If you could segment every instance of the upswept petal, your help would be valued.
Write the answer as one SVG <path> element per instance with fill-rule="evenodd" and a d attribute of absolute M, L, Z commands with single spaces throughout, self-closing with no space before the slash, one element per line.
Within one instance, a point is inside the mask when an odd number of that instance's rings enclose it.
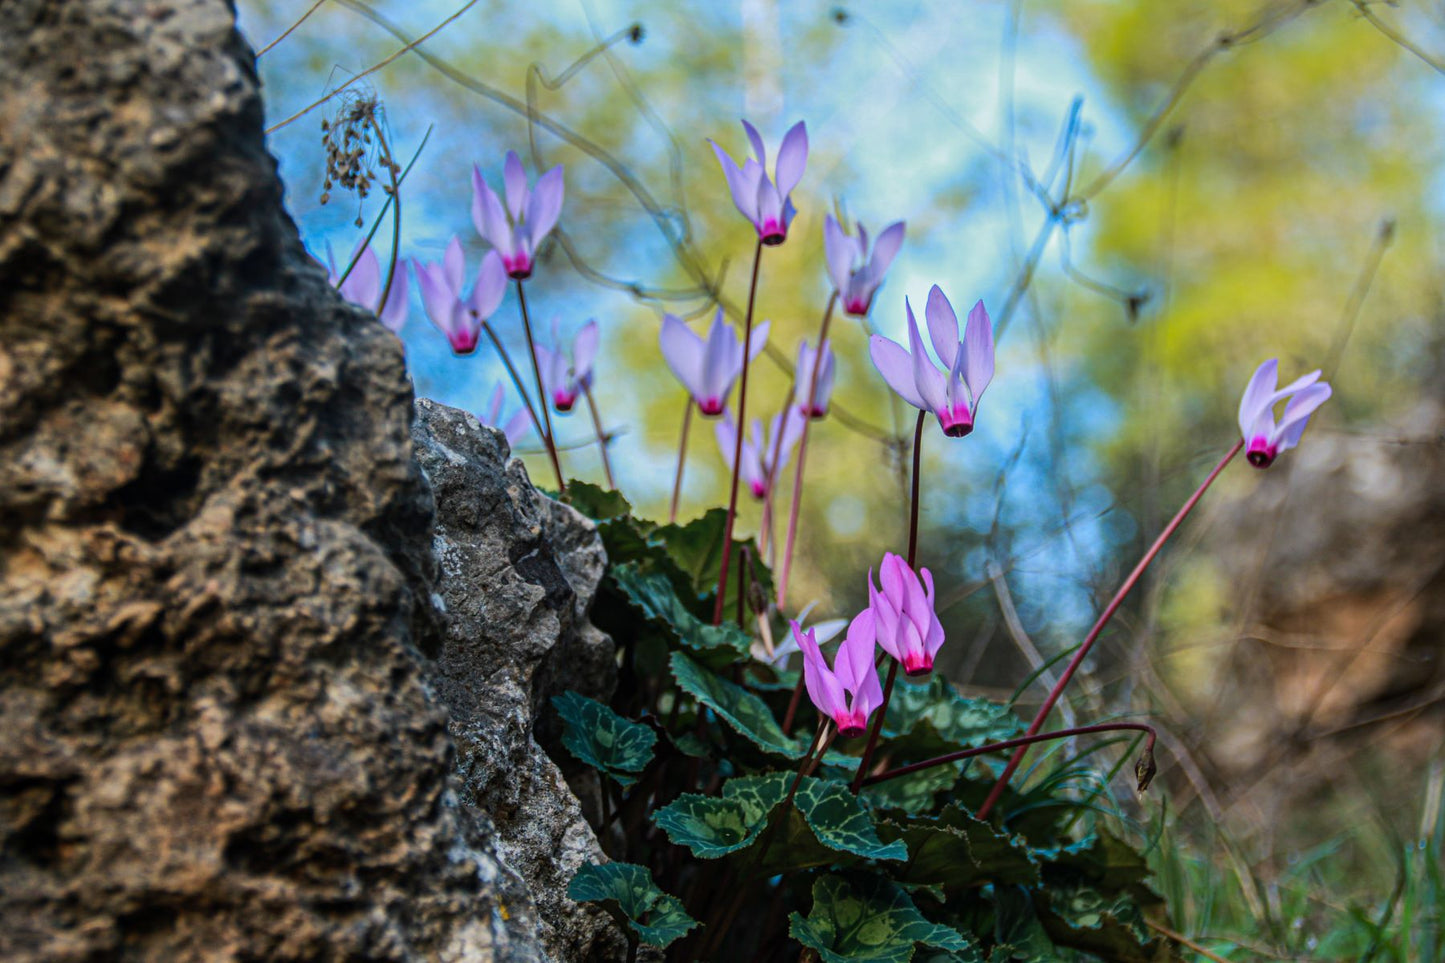
<path fill-rule="evenodd" d="M 929 359 L 911 308 L 906 302 L 910 341 L 910 351 L 913 377 L 918 395 L 924 402 L 926 410 L 938 413 L 948 409 L 948 393 L 944 377 Z"/>
<path fill-rule="evenodd" d="M 785 135 L 779 150 L 775 166 L 775 179 L 778 192 L 786 197 L 800 182 L 805 170 L 808 152 L 808 141 L 805 122 L 799 120 Z"/>
<path fill-rule="evenodd" d="M 749 184 L 744 172 L 716 142 L 709 141 L 723 170 L 733 202 L 738 211 L 751 221 L 756 221 L 756 187 Z"/>
<path fill-rule="evenodd" d="M 917 391 L 912 371 L 912 360 L 907 351 L 896 343 L 875 333 L 869 340 L 869 351 L 872 362 L 889 387 L 909 404 L 916 408 L 927 410 L 927 406 Z"/>
<path fill-rule="evenodd" d="M 1267 407 L 1266 400 L 1274 391 L 1277 380 L 1278 359 L 1269 359 L 1260 365 L 1251 377 L 1241 398 L 1238 416 L 1241 434 L 1248 438 L 1254 430 L 1262 409 Z"/>
<path fill-rule="evenodd" d="M 950 369 L 954 367 L 960 341 L 958 319 L 951 304 L 939 286 L 935 284 L 930 290 L 925 309 L 925 314 L 931 341 L 939 359 L 944 367 Z"/>
<path fill-rule="evenodd" d="M 352 258 L 355 264 L 350 274 L 339 289 L 343 296 L 353 303 L 374 311 L 377 310 L 380 297 L 380 271 L 378 259 L 373 249 L 366 245 L 359 253 L 353 252 Z"/>
<path fill-rule="evenodd" d="M 876 679 L 874 656 L 876 640 L 875 618 L 871 609 L 866 608 L 853 619 L 849 626 L 847 635 L 839 647 L 835 659 L 834 672 L 845 689 L 856 694 L 861 690 L 870 674 Z M 855 694 L 854 704 L 857 708 L 857 699 Z"/>
<path fill-rule="evenodd" d="M 710 327 L 702 361 L 701 384 L 703 397 L 722 400 L 727 393 L 741 365 L 741 349 L 730 327 L 724 320 L 723 311 L 719 308 Z"/>
<path fill-rule="evenodd" d="M 880 281 L 896 256 L 905 238 L 905 221 L 897 221 L 887 227 L 877 238 L 874 243 L 872 256 L 869 263 L 870 282 Z"/>
<path fill-rule="evenodd" d="M 725 411 L 723 417 L 716 420 L 714 427 L 714 434 L 726 466 L 729 472 L 733 471 L 734 465 L 734 454 L 737 444 L 737 430 L 730 411 Z M 745 439 L 744 445 L 748 444 Z"/>
<path fill-rule="evenodd" d="M 505 395 L 503 386 L 500 381 L 495 386 L 482 422 L 490 426 L 495 426 L 500 417 L 501 409 Z"/>
<path fill-rule="evenodd" d="M 486 183 L 481 181 L 481 195 L 482 237 L 505 257 L 510 257 L 517 253 L 517 247 L 511 225 L 501 201 Z"/>
<path fill-rule="evenodd" d="M 754 362 L 766 345 L 770 330 L 770 321 L 766 320 L 753 328 L 749 339 L 748 363 Z"/>
<path fill-rule="evenodd" d="M 812 631 L 801 632 L 796 621 L 791 621 L 790 626 L 792 634 L 804 656 L 804 679 L 810 698 L 821 713 L 834 719 L 847 711 L 845 695 L 833 672 L 829 668 Z"/>
<path fill-rule="evenodd" d="M 832 215 L 827 214 L 824 223 L 824 236 L 825 252 L 828 270 L 836 291 L 841 295 L 847 292 L 851 274 L 857 255 L 857 246 L 855 240 L 847 235 Z"/>
<path fill-rule="evenodd" d="M 1311 416 L 1332 394 L 1332 387 L 1327 384 L 1312 384 L 1297 393 L 1290 399 L 1274 432 L 1278 442 L 1278 450 L 1282 451 L 1296 446 Z"/>
<path fill-rule="evenodd" d="M 468 305 L 480 320 L 489 319 L 499 307 L 506 289 L 508 279 L 499 253 L 494 248 L 483 257 Z"/>
<path fill-rule="evenodd" d="M 528 202 L 528 194 L 527 179 L 523 165 L 515 151 L 508 150 L 504 161 L 503 175 L 507 209 L 514 223 L 520 220 Z"/>
<path fill-rule="evenodd" d="M 531 419 L 525 407 L 512 415 L 502 427 L 503 432 L 510 445 L 515 445 L 524 438 L 527 432 L 531 427 Z"/>
<path fill-rule="evenodd" d="M 963 349 L 966 360 L 963 373 L 971 395 L 971 411 L 976 412 L 979 399 L 993 377 L 995 348 L 991 321 L 982 301 L 980 299 L 970 311 L 967 320 Z"/>
<path fill-rule="evenodd" d="M 464 287 L 465 258 L 458 236 L 452 235 L 446 247 L 442 263 L 443 271 L 443 277 L 452 294 L 459 300 Z"/>
<path fill-rule="evenodd" d="M 764 143 L 759 133 L 751 123 L 745 119 L 741 121 L 750 143 L 754 158 L 761 167 L 766 168 L 766 155 Z"/>
<path fill-rule="evenodd" d="M 759 179 L 756 190 L 755 208 L 756 214 L 756 225 L 761 231 L 763 225 L 771 221 L 785 225 L 783 201 L 776 188 L 768 179 L 764 177 Z"/>
<path fill-rule="evenodd" d="M 704 393 L 703 374 L 704 343 L 681 319 L 671 314 L 664 314 L 659 337 L 660 346 L 665 359 L 673 373 L 695 399 Z"/>
<path fill-rule="evenodd" d="M 900 617 L 898 609 L 874 584 L 871 569 L 868 576 L 869 607 L 875 616 L 876 643 L 892 657 L 901 661 L 902 656 L 896 645 L 897 632 Z"/>
<path fill-rule="evenodd" d="M 394 333 L 398 333 L 407 319 L 409 311 L 409 278 L 404 264 L 399 264 L 394 274 L 390 291 L 387 296 L 386 303 L 381 306 L 378 317 L 384 325 Z"/>
<path fill-rule="evenodd" d="M 456 297 L 445 280 L 443 267 L 439 264 L 427 264 L 412 258 L 412 267 L 416 273 L 426 314 L 433 324 L 444 334 L 448 335 Z"/>
<path fill-rule="evenodd" d="M 572 363 L 574 376 L 580 385 L 591 388 L 592 370 L 600 337 L 598 325 L 595 320 L 589 320 L 579 331 L 574 339 L 572 353 Z"/>
<path fill-rule="evenodd" d="M 534 248 L 544 239 L 557 223 L 563 205 L 565 189 L 562 165 L 557 165 L 540 176 L 531 194 L 526 211 L 526 225 Z"/>
<path fill-rule="evenodd" d="M 473 193 L 470 211 L 476 233 L 485 239 L 489 237 L 483 201 L 485 193 L 489 190 L 477 164 L 473 164 L 471 177 Z"/>

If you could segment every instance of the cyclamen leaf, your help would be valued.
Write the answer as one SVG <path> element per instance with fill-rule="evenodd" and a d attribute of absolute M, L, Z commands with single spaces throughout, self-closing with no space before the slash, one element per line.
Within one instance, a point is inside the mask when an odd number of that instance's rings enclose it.
<path fill-rule="evenodd" d="M 883 839 L 905 842 L 912 858 L 893 875 L 901 882 L 940 885 L 952 889 L 974 888 L 985 883 L 1004 884 L 1016 883 L 1037 884 L 1040 879 L 1039 866 L 1024 842 L 951 805 L 936 817 L 921 817 L 904 821 L 884 820 L 878 832 Z"/>
<path fill-rule="evenodd" d="M 824 963 L 852 963 L 865 960 L 880 963 L 906 963 L 913 958 L 916 944 L 923 943 L 948 952 L 965 953 L 974 947 L 971 941 L 952 928 L 929 922 L 918 910 L 908 895 L 895 884 L 872 875 L 830 875 L 819 878 L 813 885 L 813 906 L 807 918 L 795 912 L 790 917 L 790 935 L 804 945 L 817 951 Z"/>
<path fill-rule="evenodd" d="M 1025 730 L 1022 722 L 1007 706 L 984 699 L 965 698 L 936 673 L 926 684 L 916 685 L 901 681 L 896 686 L 885 716 L 884 736 L 891 740 L 890 747 L 899 758 L 918 759 L 943 754 L 961 748 L 974 748 L 1020 735 Z"/>
<path fill-rule="evenodd" d="M 594 902 L 602 904 L 615 914 L 619 911 L 643 943 L 662 948 L 680 938 L 699 924 L 686 913 L 680 900 L 659 890 L 645 866 L 614 862 L 605 864 L 587 864 L 578 869 L 568 887 L 568 897 L 577 902 Z"/>
<path fill-rule="evenodd" d="M 1043 890 L 1043 906 L 1038 915 L 1044 927 L 1055 944 L 1081 949 L 1119 963 L 1147 963 L 1168 958 L 1166 945 L 1162 939 L 1156 939 L 1144 924 L 1142 913 L 1133 899 L 1126 894 L 1106 895 L 1081 882 L 1052 881 Z"/>
<path fill-rule="evenodd" d="M 1113 890 L 1136 886 L 1144 881 L 1150 873 L 1146 860 L 1128 843 L 1106 830 L 1101 829 L 1076 843 L 1051 849 L 1037 849 L 1034 854 L 1045 860 L 1050 869 L 1063 869 L 1079 874 L 1081 878 L 1093 885 Z"/>
<path fill-rule="evenodd" d="M 897 841 L 885 843 L 880 839 L 869 814 L 863 803 L 846 787 L 840 783 L 808 777 L 803 780 L 796 797 L 796 805 L 803 814 L 817 839 L 829 848 L 872 859 L 901 861 L 908 859 L 908 849 L 904 843 Z"/>
<path fill-rule="evenodd" d="M 765 751 L 793 759 L 800 759 L 808 747 L 785 735 L 767 705 L 760 697 L 704 668 L 680 651 L 674 651 L 670 659 L 672 673 L 680 687 L 711 709 L 735 731 Z"/>
<path fill-rule="evenodd" d="M 576 758 L 612 778 L 625 788 L 630 787 L 652 759 L 657 736 L 650 727 L 624 718 L 602 703 L 569 691 L 551 699 L 564 723 L 562 743 Z"/>
<path fill-rule="evenodd" d="M 596 484 L 574 479 L 568 483 L 565 493 L 560 496 L 560 500 L 570 505 L 589 518 L 598 521 L 630 515 L 632 508 L 627 499 L 619 492 L 606 489 Z"/>
<path fill-rule="evenodd" d="M 655 813 L 654 820 L 668 835 L 674 844 L 686 846 L 699 858 L 713 859 L 744 849 L 752 844 L 766 827 L 770 813 L 786 796 L 792 777 L 791 773 L 779 772 L 760 776 L 740 777 L 727 780 L 721 797 L 686 793 Z"/>
<path fill-rule="evenodd" d="M 726 512 L 720 508 L 708 510 L 701 516 L 683 524 L 659 525 L 650 535 L 651 541 L 664 545 L 673 561 L 688 575 L 698 596 L 707 599 L 715 600 L 720 571 L 723 538 L 726 528 Z M 770 571 L 761 561 L 756 545 L 752 539 L 740 540 L 734 539 L 731 554 L 732 563 L 724 611 L 735 612 L 738 590 L 746 590 L 746 578 L 738 579 L 740 552 L 746 547 L 752 560 L 752 568 L 765 597 L 772 595 L 773 585 Z"/>
<path fill-rule="evenodd" d="M 749 658 L 750 638 L 735 625 L 710 626 L 690 612 L 678 597 L 670 580 L 663 573 L 642 573 L 633 562 L 612 566 L 608 574 L 631 604 L 650 619 L 663 625 L 675 640 L 693 651 L 710 664 L 719 666 L 744 661 Z"/>

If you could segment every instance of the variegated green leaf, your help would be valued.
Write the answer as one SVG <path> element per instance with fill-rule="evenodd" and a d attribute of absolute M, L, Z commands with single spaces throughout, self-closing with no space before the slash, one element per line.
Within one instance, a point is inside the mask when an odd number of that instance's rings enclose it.
<path fill-rule="evenodd" d="M 586 864 L 579 869 L 568 886 L 568 897 L 577 902 L 595 902 L 605 906 L 615 914 L 620 912 L 641 941 L 653 946 L 665 947 L 684 935 L 699 924 L 686 913 L 680 900 L 659 890 L 645 866 L 614 862 L 605 864 Z"/>
<path fill-rule="evenodd" d="M 790 917 L 790 934 L 802 944 L 817 951 L 824 963 L 856 963 L 863 960 L 881 963 L 906 963 L 913 958 L 916 945 L 922 943 L 946 952 L 964 953 L 972 947 L 971 941 L 952 928 L 928 921 L 918 910 L 908 895 L 894 883 L 871 875 L 830 875 L 819 878 L 813 885 L 813 905 L 808 917 L 794 912 Z"/>
<path fill-rule="evenodd" d="M 761 776 L 739 777 L 728 780 L 721 796 L 685 794 L 656 812 L 653 818 L 675 844 L 685 846 L 701 858 L 718 858 L 743 849 L 752 844 L 767 825 L 769 814 L 785 797 L 793 777 L 789 772 L 779 772 Z"/>
<path fill-rule="evenodd" d="M 563 721 L 562 743 L 576 758 L 612 778 L 625 788 L 630 787 L 652 759 L 656 735 L 650 727 L 628 720 L 601 703 L 570 691 L 554 697 L 552 701 Z"/>
<path fill-rule="evenodd" d="M 784 734 L 766 703 L 757 695 L 703 667 L 680 651 L 672 652 L 670 662 L 673 675 L 679 686 L 715 712 L 727 725 L 763 750 L 792 759 L 799 759 L 806 752 L 807 746 Z"/>

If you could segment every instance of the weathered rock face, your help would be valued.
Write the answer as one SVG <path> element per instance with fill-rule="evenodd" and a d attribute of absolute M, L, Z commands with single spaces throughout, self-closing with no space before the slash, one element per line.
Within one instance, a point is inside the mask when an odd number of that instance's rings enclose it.
<path fill-rule="evenodd" d="M 432 493 L 412 454 L 410 388 L 399 343 L 371 316 L 336 297 L 299 243 L 262 138 L 257 79 L 224 0 L 10 0 L 0 5 L 0 425 L 0 959 L 14 960 L 166 959 L 533 959 L 607 954 L 603 925 L 557 893 L 565 869 L 596 850 L 571 798 L 530 739 L 531 712 L 555 637 L 603 667 L 605 643 L 580 620 L 591 558 L 547 565 L 534 497 L 494 448 L 464 453 L 511 487 L 479 498 L 461 530 L 486 528 L 494 511 L 526 533 L 495 544 L 535 547 L 469 576 L 482 597 L 471 598 L 444 554 L 438 589 L 454 617 L 433 610 Z M 461 633 L 504 610 L 528 621 L 507 628 L 527 649 L 469 663 Z M 460 779 L 445 706 L 464 741 Z M 512 870 L 511 861 L 543 882 L 540 897 Z"/>
<path fill-rule="evenodd" d="M 505 438 L 467 413 L 419 399 L 413 431 L 418 460 L 433 485 L 438 511 L 434 542 L 441 569 L 436 583 L 445 629 L 434 685 L 450 711 L 464 801 L 489 814 L 500 854 L 529 884 L 537 906 L 544 943 L 561 958 L 579 959 L 606 924 L 604 915 L 565 899 L 566 885 L 580 864 L 602 860 L 597 844 L 559 770 L 533 739 L 533 719 L 549 697 L 569 688 L 603 700 L 610 696 L 616 677 L 612 642 L 585 619 L 606 563 L 595 525 L 571 509 L 537 493 L 519 461 L 509 463 Z"/>

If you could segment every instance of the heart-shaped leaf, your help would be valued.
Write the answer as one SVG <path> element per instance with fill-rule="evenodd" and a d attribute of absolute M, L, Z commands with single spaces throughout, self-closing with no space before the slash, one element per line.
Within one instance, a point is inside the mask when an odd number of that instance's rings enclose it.
<path fill-rule="evenodd" d="M 633 563 L 613 564 L 609 572 L 610 578 L 635 609 L 664 628 L 674 640 L 698 654 L 699 658 L 711 665 L 718 666 L 745 661 L 749 658 L 750 637 L 735 625 L 728 623 L 718 626 L 708 625 L 691 612 L 678 597 L 672 582 L 665 574 L 658 572 L 644 573 Z"/>
<path fill-rule="evenodd" d="M 615 780 L 625 788 L 630 787 L 652 759 L 657 736 L 649 726 L 626 719 L 602 703 L 569 691 L 551 699 L 563 721 L 562 743 L 575 757 Z"/>
<path fill-rule="evenodd" d="M 896 884 L 872 875 L 824 875 L 813 884 L 813 907 L 807 917 L 794 912 L 790 917 L 790 935 L 804 945 L 817 951 L 824 963 L 852 963 L 856 961 L 877 961 L 881 963 L 907 963 L 913 956 L 916 944 L 922 943 L 947 952 L 964 953 L 972 948 L 972 942 L 952 928 L 928 921 L 918 910 L 909 896 Z"/>
<path fill-rule="evenodd" d="M 577 902 L 595 902 L 601 904 L 615 915 L 620 914 L 642 942 L 658 947 L 665 947 L 684 935 L 699 924 L 686 913 L 680 900 L 660 890 L 655 884 L 646 868 L 635 864 L 614 862 L 605 864 L 587 864 L 578 869 L 568 887 L 568 897 Z"/>
<path fill-rule="evenodd" d="M 784 734 L 768 706 L 759 696 L 703 667 L 680 651 L 675 651 L 670 658 L 672 673 L 679 686 L 715 712 L 728 726 L 764 751 L 792 759 L 800 759 L 808 747 Z"/>

